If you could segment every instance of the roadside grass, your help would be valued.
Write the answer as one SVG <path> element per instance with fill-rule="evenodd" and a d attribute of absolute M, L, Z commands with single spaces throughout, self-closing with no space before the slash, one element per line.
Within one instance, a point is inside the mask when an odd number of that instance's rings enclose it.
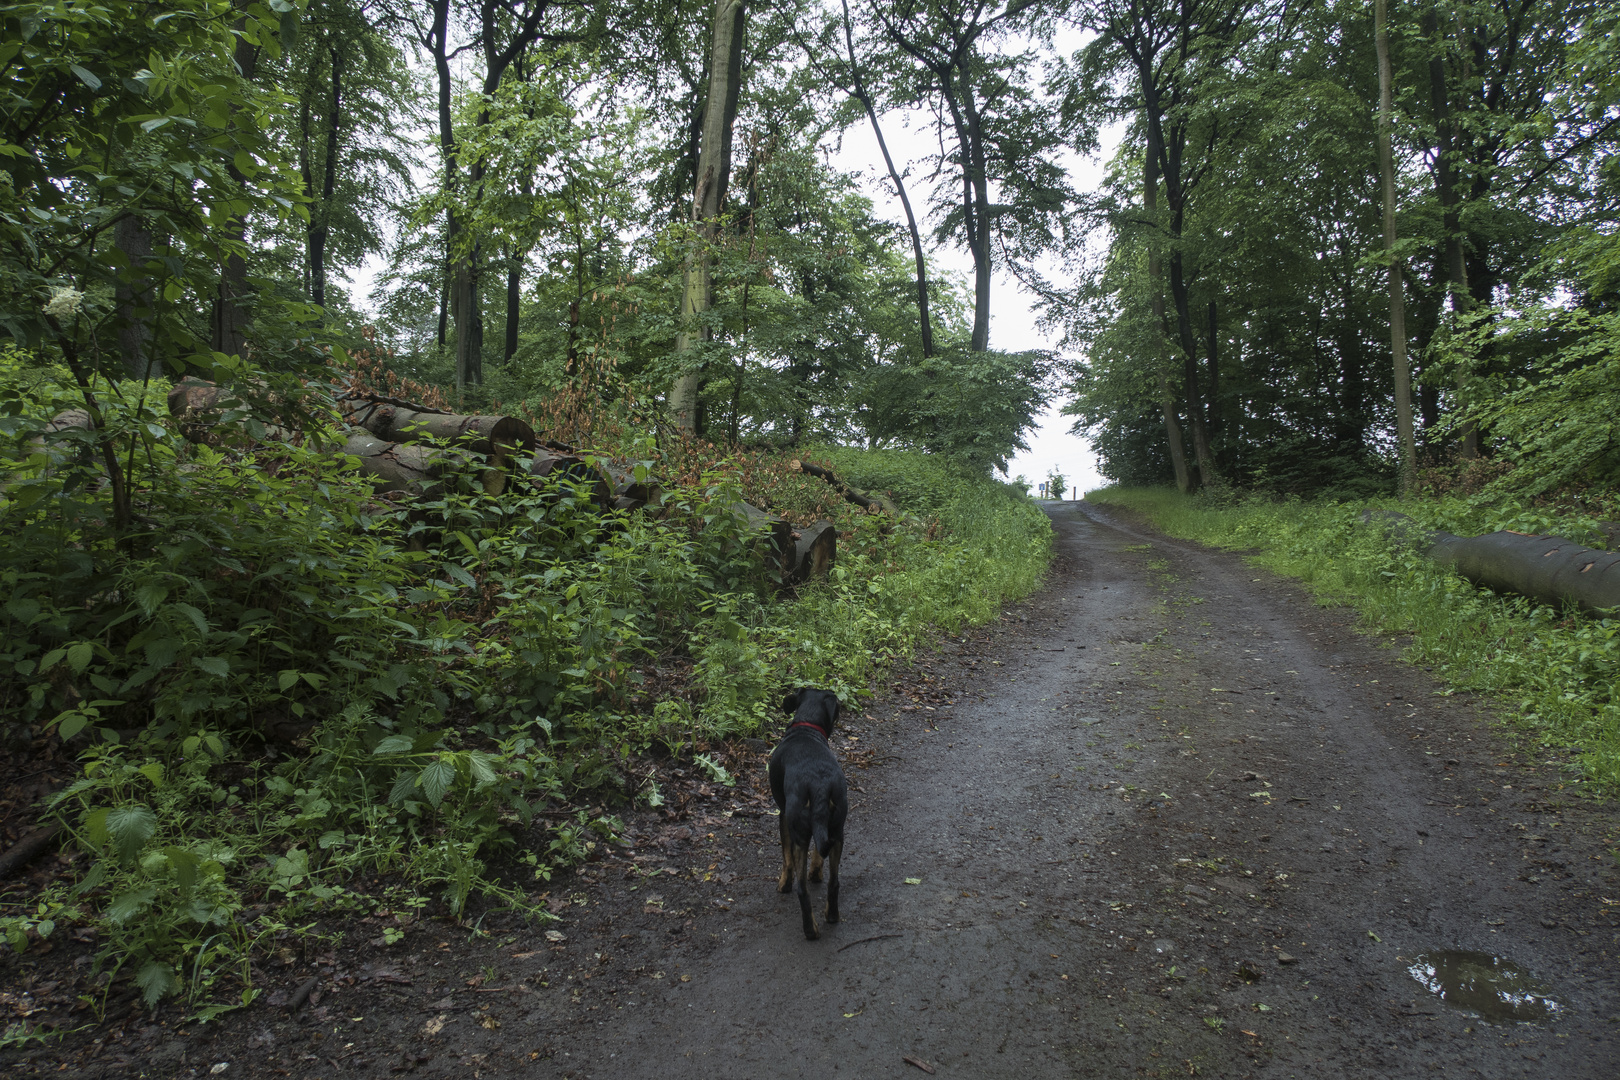
<path fill-rule="evenodd" d="M 1534 746 L 1578 753 L 1584 777 L 1572 780 L 1594 796 L 1620 793 L 1620 619 L 1594 618 L 1523 598 L 1493 593 L 1432 565 L 1416 551 L 1390 544 L 1379 526 L 1360 522 L 1363 509 L 1399 509 L 1424 525 L 1468 536 L 1503 528 L 1562 535 L 1596 547 L 1602 543 L 1596 520 L 1576 515 L 1560 516 L 1512 502 L 1488 505 L 1462 498 L 1398 501 L 1325 502 L 1279 501 L 1257 497 L 1224 500 L 1179 494 L 1171 489 L 1112 488 L 1087 493 L 1087 500 L 1140 513 L 1167 535 L 1246 553 L 1254 564 L 1304 582 L 1322 604 L 1344 604 L 1357 608 L 1370 630 L 1411 635 L 1406 659 L 1430 667 L 1450 688 L 1494 695 L 1511 709 L 1510 728 Z"/>

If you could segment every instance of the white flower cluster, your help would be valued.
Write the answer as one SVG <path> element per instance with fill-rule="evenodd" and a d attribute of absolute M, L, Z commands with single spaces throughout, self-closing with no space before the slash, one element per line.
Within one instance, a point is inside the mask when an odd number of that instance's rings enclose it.
<path fill-rule="evenodd" d="M 53 286 L 49 301 L 42 307 L 45 314 L 61 319 L 70 318 L 79 310 L 84 293 L 69 286 Z"/>

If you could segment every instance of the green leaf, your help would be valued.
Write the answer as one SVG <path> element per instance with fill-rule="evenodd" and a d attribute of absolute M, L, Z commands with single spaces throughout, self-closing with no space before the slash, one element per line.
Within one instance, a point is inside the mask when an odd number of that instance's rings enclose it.
<path fill-rule="evenodd" d="M 143 776 L 155 787 L 162 787 L 165 775 L 163 764 L 157 762 L 148 762 L 140 765 L 137 771 Z"/>
<path fill-rule="evenodd" d="M 281 692 L 284 692 L 299 681 L 300 676 L 298 672 L 290 670 L 284 670 L 279 673 L 278 680 L 278 687 Z"/>
<path fill-rule="evenodd" d="M 75 712 L 63 716 L 57 723 L 57 735 L 62 741 L 70 740 L 84 729 L 90 723 L 90 718 L 83 713 Z"/>
<path fill-rule="evenodd" d="M 128 863 L 134 860 L 141 848 L 156 833 L 157 819 L 154 813 L 144 805 L 136 805 L 109 809 L 102 822 L 109 842 L 114 848 L 123 862 Z"/>
<path fill-rule="evenodd" d="M 419 770 L 405 770 L 400 773 L 390 791 L 387 801 L 389 805 L 401 805 L 411 796 L 417 785 Z"/>
<path fill-rule="evenodd" d="M 102 80 L 89 70 L 78 64 L 70 64 L 70 70 L 88 87 L 93 91 L 98 91 L 102 86 Z"/>
<path fill-rule="evenodd" d="M 205 638 L 209 633 L 210 627 L 207 618 L 201 611 L 191 604 L 178 602 L 172 606 L 177 610 L 188 617 Z"/>
<path fill-rule="evenodd" d="M 169 965 L 157 960 L 149 960 L 137 971 L 136 984 L 141 989 L 144 1002 L 148 1007 L 155 1005 L 163 996 L 179 989 L 180 983 L 173 970 Z"/>
<path fill-rule="evenodd" d="M 163 853 L 167 858 L 170 867 L 175 873 L 177 889 L 182 900 L 188 899 L 197 882 L 200 861 L 197 855 L 192 852 L 182 848 L 171 846 L 164 849 Z"/>
<path fill-rule="evenodd" d="M 169 124 L 174 118 L 163 115 L 162 117 L 156 117 L 143 121 L 140 125 L 142 131 L 149 134 Z M 169 286 L 165 286 L 165 293 L 167 293 Z"/>
<path fill-rule="evenodd" d="M 439 806 L 453 784 L 455 776 L 455 767 L 452 761 L 445 758 L 439 758 L 422 769 L 419 780 L 419 785 L 430 804 L 435 807 Z"/>
<path fill-rule="evenodd" d="M 480 784 L 494 783 L 499 778 L 491 765 L 491 756 L 483 751 L 473 751 L 468 756 L 468 761 L 470 772 L 474 780 Z"/>
<path fill-rule="evenodd" d="M 114 925 L 123 925 L 143 912 L 155 899 L 157 892 L 156 886 L 150 885 L 122 894 L 109 903 L 102 916 Z"/>
<path fill-rule="evenodd" d="M 40 608 L 38 601 L 31 599 L 15 598 L 5 604 L 5 609 L 8 614 L 22 622 L 29 623 L 38 615 Z"/>
<path fill-rule="evenodd" d="M 82 673 L 94 657 L 94 647 L 93 643 L 86 641 L 76 643 L 68 648 L 66 654 L 68 663 L 75 674 Z"/>
<path fill-rule="evenodd" d="M 141 586 L 135 590 L 135 599 L 143 614 L 150 617 L 167 598 L 170 590 L 160 584 L 148 583 Z"/>
<path fill-rule="evenodd" d="M 194 657 L 192 663 L 195 667 L 213 676 L 222 678 L 228 676 L 230 672 L 230 666 L 225 659 L 218 657 Z"/>
<path fill-rule="evenodd" d="M 414 738 L 406 735 L 395 734 L 387 737 L 380 741 L 373 751 L 373 755 L 379 755 L 411 752 L 414 748 Z"/>

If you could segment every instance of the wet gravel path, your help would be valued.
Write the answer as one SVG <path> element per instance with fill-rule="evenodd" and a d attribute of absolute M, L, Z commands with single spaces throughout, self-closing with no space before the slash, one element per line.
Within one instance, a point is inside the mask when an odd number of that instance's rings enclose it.
<path fill-rule="evenodd" d="M 1467 701 L 1448 696 L 1379 640 L 1354 634 L 1346 611 L 1313 607 L 1300 590 L 1229 555 L 1166 539 L 1085 503 L 1057 503 L 1057 559 L 1045 589 L 990 630 L 904 672 L 838 743 L 846 751 L 876 748 L 881 766 L 850 772 L 854 787 L 844 866 L 845 921 L 804 942 L 793 897 L 774 893 L 776 822 L 744 801 L 692 830 L 640 825 L 637 858 L 597 870 L 553 942 L 531 930 L 468 946 L 451 941 L 400 957 L 391 987 L 363 981 L 294 1020 L 255 1006 L 216 1029 L 169 1041 L 131 1073 L 185 1075 L 228 1060 L 228 1075 L 702 1078 L 946 1076 L 1613 1077 L 1620 1073 L 1620 929 L 1615 814 L 1574 795 L 1568 770 L 1510 750 Z M 1546 982 L 1564 1011 L 1545 1024 L 1490 1024 L 1440 1003 L 1407 973 L 1416 956 L 1435 949 L 1471 949 L 1509 957 Z"/>
<path fill-rule="evenodd" d="M 1602 895 L 1620 896 L 1604 842 L 1614 822 L 1559 795 L 1562 772 L 1495 767 L 1501 750 L 1465 703 L 1439 696 L 1423 674 L 1349 629 L 1347 613 L 1317 608 L 1240 560 L 1112 521 L 1095 507 L 1071 503 L 1054 507 L 1059 559 L 1047 587 L 983 661 L 945 655 L 937 673 L 961 689 L 955 707 L 935 707 L 935 730 L 901 725 L 889 763 L 856 794 L 845 861 L 847 920 L 814 944 L 798 939 L 792 899 L 771 893 L 773 823 L 761 820 L 753 870 L 704 952 L 682 967 L 692 981 L 625 1002 L 558 1043 L 575 1075 L 631 1077 L 910 1076 L 910 1056 L 949 1076 L 1209 1075 L 1614 1077 L 1620 1069 L 1620 1001 L 1615 924 L 1602 915 Z M 1440 1004 L 1406 973 L 1417 954 L 1447 947 L 1506 955 L 1547 981 L 1566 1012 L 1550 1025 L 1490 1025 Z"/>

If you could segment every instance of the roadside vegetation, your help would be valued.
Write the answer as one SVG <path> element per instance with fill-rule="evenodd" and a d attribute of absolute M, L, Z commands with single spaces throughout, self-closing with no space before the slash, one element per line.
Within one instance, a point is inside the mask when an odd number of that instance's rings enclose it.
<path fill-rule="evenodd" d="M 176 420 L 150 406 L 161 385 L 102 386 L 103 427 L 123 459 L 132 527 L 114 531 L 114 495 L 99 457 L 42 437 L 66 395 L 60 381 L 8 353 L 4 523 L 1 693 L 12 740 L 41 735 L 78 759 L 77 775 L 42 808 L 72 834 L 75 873 L 0 916 L 0 930 L 17 951 L 77 927 L 101 942 L 94 985 L 104 990 L 131 978 L 149 1003 L 174 995 L 198 1016 L 252 1000 L 254 958 L 299 944 L 315 919 L 389 911 L 395 940 L 418 918 L 502 907 L 544 917 L 534 900 L 551 876 L 614 838 L 616 810 L 663 805 L 655 761 L 673 754 L 696 763 L 717 786 L 734 782 L 721 763 L 725 741 L 775 731 L 781 690 L 804 683 L 832 688 L 856 708 L 887 664 L 931 639 L 995 617 L 1004 601 L 1030 592 L 1044 570 L 1051 540 L 1046 519 L 1027 498 L 963 465 L 911 452 L 800 446 L 792 456 L 676 440 L 667 454 L 630 421 L 606 423 L 600 456 L 636 454 L 640 473 L 674 477 L 659 507 L 604 511 L 580 482 L 554 479 L 495 497 L 476 487 L 398 503 L 377 496 L 352 461 L 330 454 L 339 426 L 315 393 L 302 398 L 304 438 L 290 443 L 188 444 Z M 745 499 L 800 524 L 827 518 L 839 527 L 838 557 L 825 579 L 786 590 L 765 571 L 764 541 L 740 507 Z M 822 463 L 854 486 L 889 492 L 902 514 L 867 514 L 791 464 L 797 457 Z"/>
<path fill-rule="evenodd" d="M 1087 493 L 1087 500 L 1140 513 L 1169 535 L 1219 547 L 1252 551 L 1256 564 L 1302 581 L 1323 603 L 1348 604 L 1361 612 L 1368 627 L 1382 633 L 1411 635 L 1406 659 L 1429 668 L 1452 690 L 1474 691 L 1497 697 L 1511 721 L 1511 730 L 1533 745 L 1579 754 L 1589 792 L 1606 796 L 1620 793 L 1620 618 L 1596 618 L 1480 588 L 1428 561 L 1417 548 L 1390 543 L 1383 528 L 1362 520 L 1364 510 L 1398 509 L 1425 527 L 1468 535 L 1501 529 L 1561 535 L 1600 548 L 1608 536 L 1599 517 L 1567 507 L 1537 508 L 1518 501 L 1457 497 L 1399 500 L 1281 499 L 1260 494 L 1238 497 L 1187 496 L 1168 488 L 1113 488 Z"/>

